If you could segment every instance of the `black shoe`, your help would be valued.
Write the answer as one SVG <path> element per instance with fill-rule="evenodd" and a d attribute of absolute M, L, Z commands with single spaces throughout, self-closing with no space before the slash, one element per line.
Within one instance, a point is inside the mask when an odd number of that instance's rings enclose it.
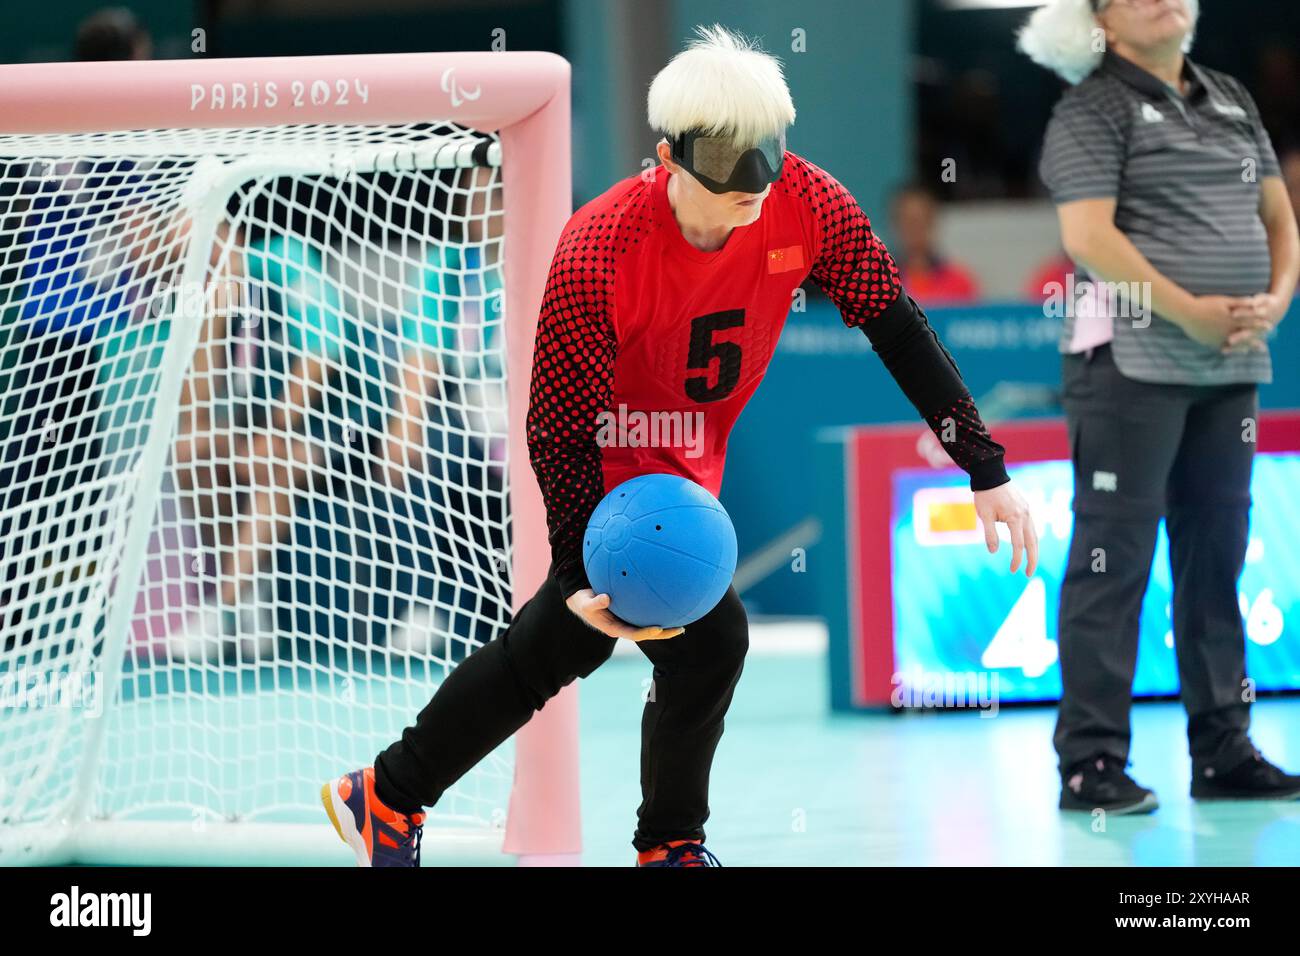
<path fill-rule="evenodd" d="M 1191 797 L 1200 800 L 1293 800 L 1300 797 L 1300 775 L 1291 775 L 1272 764 L 1257 751 L 1253 755 L 1227 772 L 1216 773 L 1212 767 L 1194 776 L 1191 787 Z"/>
<path fill-rule="evenodd" d="M 1091 812 L 1098 809 L 1114 814 L 1136 814 L 1153 812 L 1160 805 L 1154 792 L 1139 785 L 1125 772 L 1124 762 L 1110 755 L 1098 755 L 1072 766 L 1064 776 L 1059 806 L 1061 810 Z"/>

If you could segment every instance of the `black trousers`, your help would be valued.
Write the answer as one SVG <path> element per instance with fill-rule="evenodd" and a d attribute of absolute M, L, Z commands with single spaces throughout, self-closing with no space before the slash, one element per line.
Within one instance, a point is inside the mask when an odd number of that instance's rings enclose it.
<path fill-rule="evenodd" d="M 1074 467 L 1074 527 L 1067 569 L 1060 594 L 1059 643 L 1063 690 L 1054 740 L 1063 773 L 1081 760 L 1106 753 L 1126 762 L 1129 753 L 1131 693 L 1137 654 L 1140 609 L 1148 581 L 1161 516 L 1166 518 L 1173 586 L 1172 621 L 1182 700 L 1188 716 L 1187 732 L 1194 773 L 1228 770 L 1253 753 L 1248 737 L 1249 706 L 1245 699 L 1245 634 L 1236 591 L 1246 553 L 1258 394 L 1256 385 L 1196 386 L 1150 384 L 1129 379 L 1116 368 L 1109 345 L 1085 354 L 1063 356 L 1063 394 Z"/>
<path fill-rule="evenodd" d="M 412 812 L 435 804 L 446 789 L 516 731 L 566 685 L 595 671 L 612 653 L 616 641 L 588 626 L 568 609 L 557 584 L 550 575 L 500 636 L 475 651 L 452 671 L 411 726 L 374 761 L 378 798 L 399 811 Z M 643 798 L 632 845 L 642 851 L 671 840 L 704 838 L 703 826 L 709 815 L 708 786 L 711 765 L 748 646 L 748 624 L 743 606 L 733 587 L 709 614 L 672 639 L 640 642 L 638 646 L 653 664 L 653 685 L 643 712 L 640 770 Z"/>

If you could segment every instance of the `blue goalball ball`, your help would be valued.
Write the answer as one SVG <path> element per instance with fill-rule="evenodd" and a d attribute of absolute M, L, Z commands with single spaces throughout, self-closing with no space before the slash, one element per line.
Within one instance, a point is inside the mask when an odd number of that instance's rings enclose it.
<path fill-rule="evenodd" d="M 713 609 L 726 593 L 736 569 L 737 543 L 733 524 L 719 501 L 699 484 L 674 474 L 649 474 L 630 479 L 610 491 L 593 512 L 584 536 L 583 559 L 594 592 L 610 594 L 610 612 L 634 626 L 676 627 L 693 623 Z"/>

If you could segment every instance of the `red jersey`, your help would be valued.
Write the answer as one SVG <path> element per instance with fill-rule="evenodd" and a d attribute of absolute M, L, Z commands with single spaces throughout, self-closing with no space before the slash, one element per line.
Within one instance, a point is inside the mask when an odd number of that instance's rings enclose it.
<path fill-rule="evenodd" d="M 605 493 L 624 480 L 650 472 L 674 473 L 719 493 L 730 430 L 760 382 L 773 355 L 796 288 L 810 275 L 838 306 L 847 326 L 861 326 L 891 305 L 901 294 L 897 268 L 850 193 L 829 174 L 789 151 L 780 174 L 754 223 L 734 229 L 721 250 L 703 253 L 684 239 L 667 199 L 668 171 L 663 167 L 624 180 L 576 212 L 563 230 L 550 270 L 537 330 L 527 429 L 530 454 L 547 509 L 555 572 L 567 594 L 586 585 L 580 547 L 587 520 Z M 677 427 L 674 441 L 655 441 L 655 430 L 619 435 L 617 426 L 672 412 L 658 438 Z"/>

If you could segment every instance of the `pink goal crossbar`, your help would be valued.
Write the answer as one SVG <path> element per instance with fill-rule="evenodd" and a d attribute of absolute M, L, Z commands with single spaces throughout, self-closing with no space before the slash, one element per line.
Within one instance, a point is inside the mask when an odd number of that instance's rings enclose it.
<path fill-rule="evenodd" d="M 554 245 L 571 212 L 570 67 L 562 57 L 542 52 L 446 53 L 16 65 L 0 66 L 0 133 L 76 133 L 165 128 L 248 127 L 311 123 L 405 123 L 441 120 L 500 134 L 505 209 L 506 336 L 509 402 L 511 513 L 514 540 L 513 601 L 516 610 L 540 586 L 548 567 L 547 531 L 542 501 L 527 457 L 525 423 L 536 320 Z M 517 735 L 516 766 L 503 848 L 526 862 L 576 862 L 580 848 L 576 688 L 570 687 L 549 703 Z"/>

